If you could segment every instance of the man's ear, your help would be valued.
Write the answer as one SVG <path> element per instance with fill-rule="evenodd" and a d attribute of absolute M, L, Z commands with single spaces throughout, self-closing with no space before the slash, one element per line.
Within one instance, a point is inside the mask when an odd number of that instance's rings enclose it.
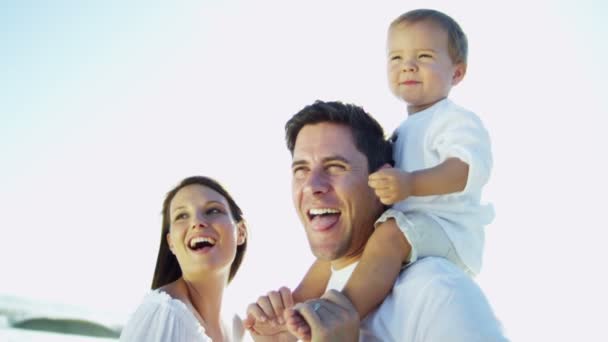
<path fill-rule="evenodd" d="M 467 65 L 463 62 L 461 62 L 454 65 L 453 75 L 452 80 L 452 86 L 454 86 L 461 82 L 464 77 L 466 73 Z"/>
<path fill-rule="evenodd" d="M 237 223 L 237 245 L 241 245 L 245 243 L 247 239 L 247 227 L 244 219 Z"/>
<path fill-rule="evenodd" d="M 167 243 L 169 248 L 174 255 L 175 255 L 174 247 L 171 241 L 170 234 L 171 233 L 167 233 L 166 236 Z"/>

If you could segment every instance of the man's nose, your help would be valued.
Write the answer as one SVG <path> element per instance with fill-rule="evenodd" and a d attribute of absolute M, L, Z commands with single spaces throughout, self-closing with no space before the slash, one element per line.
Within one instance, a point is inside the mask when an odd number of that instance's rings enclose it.
<path fill-rule="evenodd" d="M 305 184 L 305 191 L 311 194 L 315 195 L 325 193 L 329 190 L 329 182 L 326 173 L 322 170 L 316 169 L 310 170 L 310 172 Z"/>

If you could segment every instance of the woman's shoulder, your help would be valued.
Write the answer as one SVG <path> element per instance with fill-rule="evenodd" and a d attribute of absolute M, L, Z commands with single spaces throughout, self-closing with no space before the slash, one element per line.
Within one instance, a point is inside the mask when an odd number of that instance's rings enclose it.
<path fill-rule="evenodd" d="M 185 340 L 192 339 L 198 341 L 207 341 L 204 329 L 183 302 L 170 296 L 168 293 L 160 290 L 155 290 L 146 294 L 138 307 L 130 317 L 121 334 L 121 341 L 152 341 Z"/>

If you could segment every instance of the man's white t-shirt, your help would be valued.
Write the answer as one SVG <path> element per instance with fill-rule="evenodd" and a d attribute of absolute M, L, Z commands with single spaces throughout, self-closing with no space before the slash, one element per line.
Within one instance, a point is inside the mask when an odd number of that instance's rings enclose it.
<path fill-rule="evenodd" d="M 392 291 L 377 310 L 368 315 L 361 323 L 360 341 L 431 342 L 441 342 L 508 341 L 503 332 L 500 324 L 482 291 L 472 279 L 452 263 L 445 259 L 436 257 L 426 257 L 414 262 L 402 271 L 394 285 Z M 354 263 L 340 270 L 333 270 L 327 289 L 341 290 L 347 282 L 357 263 Z"/>

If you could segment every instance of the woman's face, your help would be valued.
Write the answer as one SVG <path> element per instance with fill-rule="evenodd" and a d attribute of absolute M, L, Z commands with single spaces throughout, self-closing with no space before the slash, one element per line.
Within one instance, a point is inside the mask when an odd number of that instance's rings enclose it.
<path fill-rule="evenodd" d="M 166 237 L 169 247 L 176 257 L 183 274 L 187 278 L 210 272 L 225 272 L 227 278 L 232 263 L 235 257 L 237 246 L 245 242 L 246 236 L 246 230 L 244 224 L 235 222 L 230 211 L 228 201 L 217 192 L 205 186 L 194 184 L 183 187 L 178 191 L 170 203 L 169 210 L 170 229 Z"/>

